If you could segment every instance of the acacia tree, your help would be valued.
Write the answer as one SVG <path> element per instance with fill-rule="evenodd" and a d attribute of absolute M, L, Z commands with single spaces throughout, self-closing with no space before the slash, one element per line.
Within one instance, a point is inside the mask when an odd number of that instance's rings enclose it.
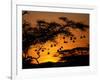
<path fill-rule="evenodd" d="M 23 47 L 23 51 L 27 56 L 27 51 L 30 45 L 34 45 L 38 43 L 41 44 L 46 43 L 46 41 L 51 40 L 49 41 L 54 41 L 56 36 L 59 34 L 63 34 L 67 37 L 71 36 L 71 40 L 74 35 L 70 30 L 70 28 L 74 29 L 78 29 L 82 31 L 85 31 L 87 27 L 88 28 L 90 27 L 87 25 L 85 25 L 82 23 L 77 22 L 70 20 L 66 17 L 60 17 L 59 19 L 64 21 L 66 23 L 64 24 L 60 24 L 56 22 L 47 22 L 43 20 L 38 20 L 37 22 L 37 26 L 33 28 L 32 29 L 31 24 L 24 21 L 22 27 L 23 25 L 23 33 L 22 37 L 23 35 L 23 41 L 22 39 L 23 43 L 22 41 Z M 41 49 L 43 48 L 41 47 L 39 47 L 37 52 L 38 56 L 37 58 L 33 57 L 29 58 L 31 59 L 35 59 L 39 65 L 39 61 L 36 59 L 40 58 L 40 54 L 39 54 Z M 27 60 L 27 57 L 26 58 Z"/>

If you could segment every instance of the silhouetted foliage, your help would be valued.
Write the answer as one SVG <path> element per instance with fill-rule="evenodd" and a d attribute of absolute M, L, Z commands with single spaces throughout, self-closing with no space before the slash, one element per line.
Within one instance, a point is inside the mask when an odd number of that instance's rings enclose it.
<path fill-rule="evenodd" d="M 23 65 L 27 65 L 26 64 L 28 65 L 32 63 L 31 62 L 33 58 L 30 56 L 26 56 L 28 57 L 23 57 Z"/>
<path fill-rule="evenodd" d="M 26 22 L 27 23 L 23 23 L 23 51 L 29 47 L 29 45 L 39 43 L 44 43 L 48 40 L 49 40 L 53 41 L 55 37 L 59 34 L 64 34 L 66 36 L 70 36 L 74 35 L 70 32 L 69 28 L 66 27 L 69 26 L 72 28 L 77 28 L 81 30 L 84 30 L 84 28 L 88 28 L 89 27 L 81 23 L 79 23 L 69 20 L 65 17 L 62 18 L 59 19 L 63 19 L 65 21 L 66 20 L 67 21 L 66 26 L 62 26 L 61 24 L 54 22 L 47 23 L 49 22 L 47 22 L 42 20 L 38 20 L 37 22 L 37 26 L 34 28 L 31 27 L 31 24 Z M 25 11 L 24 14 L 26 13 Z M 72 36 L 71 39 L 72 41 Z"/>
<path fill-rule="evenodd" d="M 26 54 L 28 49 L 30 45 L 34 45 L 38 43 L 41 44 L 42 44 L 49 40 L 52 41 L 54 41 L 55 40 L 55 36 L 56 37 L 60 34 L 62 34 L 67 37 L 70 37 L 70 40 L 74 41 L 72 42 L 75 43 L 76 38 L 72 32 L 71 33 L 70 28 L 77 29 L 82 30 L 80 31 L 85 31 L 86 28 L 89 28 L 89 26 L 82 23 L 77 22 L 70 20 L 66 17 L 60 17 L 59 19 L 64 21 L 67 24 L 62 24 L 55 22 L 47 22 L 43 20 L 37 20 L 37 25 L 33 27 L 32 28 L 31 24 L 25 21 L 23 21 L 22 28 L 22 45 L 23 53 L 25 53 Z M 43 50 L 42 47 L 39 48 L 35 50 L 37 52 L 38 56 L 37 58 L 33 57 L 28 57 L 30 56 L 23 58 L 23 65 L 30 65 L 35 66 L 31 64 L 32 59 L 35 59 L 37 62 L 39 66 L 39 63 L 38 58 L 40 58 L 40 49 L 43 53 L 44 52 L 44 48 Z M 70 50 L 63 50 L 62 51 L 63 47 L 62 45 L 57 51 L 60 54 L 66 53 L 66 51 L 70 51 L 68 52 L 72 53 L 74 52 L 74 49 Z M 27 11 L 23 11 L 22 15 L 24 15 L 28 13 Z M 57 45 L 55 44 L 53 45 L 52 43 L 50 47 L 54 47 Z M 81 48 L 76 48 L 75 49 L 75 50 L 79 50 L 77 49 L 81 50 Z M 81 36 L 80 38 L 85 38 L 85 34 L 83 37 Z M 46 64 L 50 65 L 53 63 L 47 63 Z M 64 43 L 69 43 L 66 41 L 64 41 Z M 46 53 L 49 55 L 50 53 L 51 52 Z M 65 40 L 65 37 L 62 38 Z M 82 48 L 82 49 L 86 49 L 84 48 Z M 44 63 L 43 65 L 45 65 Z"/>
<path fill-rule="evenodd" d="M 22 15 L 28 14 L 28 11 L 22 11 Z"/>
<path fill-rule="evenodd" d="M 85 31 L 86 28 L 89 28 L 89 26 L 84 24 L 80 22 L 77 22 L 70 20 L 66 17 L 60 17 L 59 19 L 63 20 L 66 24 L 63 26 L 68 27 L 70 27 L 74 29 L 78 29 L 84 31 Z"/>

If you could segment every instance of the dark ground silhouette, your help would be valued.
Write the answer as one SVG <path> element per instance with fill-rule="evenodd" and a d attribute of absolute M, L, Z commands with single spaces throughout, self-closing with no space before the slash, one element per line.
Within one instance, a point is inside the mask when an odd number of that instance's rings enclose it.
<path fill-rule="evenodd" d="M 80 66 L 89 66 L 89 55 L 84 55 L 80 56 L 75 56 L 65 57 L 63 58 L 68 60 L 68 62 L 56 62 L 58 63 L 48 62 L 39 64 L 35 64 L 25 63 L 23 61 L 23 65 L 22 68 L 25 69 L 29 69 L 33 68 L 31 69 L 38 68 L 44 68 L 57 67 L 67 67 Z"/>
<path fill-rule="evenodd" d="M 59 54 L 64 54 L 62 55 L 68 54 L 72 54 L 69 56 L 64 56 L 60 58 L 62 59 L 58 62 L 55 63 L 51 62 L 47 62 L 39 64 L 32 64 L 31 65 L 32 57 L 28 57 L 30 58 L 26 61 L 25 62 L 23 58 L 23 64 L 22 62 L 23 66 L 22 65 L 23 69 L 28 68 L 43 68 L 56 67 L 65 67 L 78 66 L 89 66 L 89 49 L 84 47 L 85 48 L 77 47 L 79 48 L 75 48 L 70 50 L 65 50 L 59 51 Z M 81 51 L 81 54 L 78 53 L 77 55 L 75 52 L 76 50 L 76 52 Z M 63 62 L 59 62 L 61 61 L 65 61 Z"/>

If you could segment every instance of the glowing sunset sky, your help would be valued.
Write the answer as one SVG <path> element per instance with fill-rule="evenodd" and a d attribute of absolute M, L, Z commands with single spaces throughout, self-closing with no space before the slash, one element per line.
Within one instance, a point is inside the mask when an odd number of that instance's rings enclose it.
<path fill-rule="evenodd" d="M 28 52 L 28 55 L 33 57 L 36 58 L 38 57 L 36 50 L 38 50 L 38 48 L 42 46 L 43 49 L 40 52 L 40 58 L 38 58 L 39 63 L 49 62 L 49 61 L 53 62 L 57 62 L 61 59 L 59 58 L 63 55 L 59 55 L 57 51 L 59 48 L 63 47 L 62 50 L 73 49 L 71 48 L 82 47 L 88 47 L 89 41 L 89 30 L 87 27 L 86 31 L 82 31 L 78 29 L 71 29 L 70 27 L 70 31 L 74 34 L 74 36 L 71 41 L 71 37 L 65 37 L 64 35 L 60 34 L 55 37 L 55 39 L 56 43 L 51 41 L 45 41 L 47 42 L 42 45 L 38 44 L 34 45 L 31 45 L 30 48 L 29 47 L 27 54 Z M 70 20 L 72 20 L 76 22 L 80 22 L 86 25 L 89 25 L 89 14 L 73 13 L 64 13 L 48 12 L 40 12 L 28 11 L 28 14 L 23 15 L 22 17 L 23 21 L 24 19 L 25 21 L 30 23 L 32 28 L 36 27 L 37 23 L 37 20 L 43 20 L 47 22 L 56 22 L 60 24 L 64 24 L 66 23 L 58 18 L 61 17 L 66 17 Z M 36 60 L 33 59 L 32 63 L 35 64 L 37 64 Z M 50 46 L 53 45 L 53 47 Z"/>

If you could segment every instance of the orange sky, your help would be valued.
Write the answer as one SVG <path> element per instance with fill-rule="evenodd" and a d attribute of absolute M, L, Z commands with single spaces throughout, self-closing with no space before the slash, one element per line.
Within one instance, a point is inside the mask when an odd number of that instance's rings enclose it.
<path fill-rule="evenodd" d="M 24 19 L 28 22 L 30 22 L 32 25 L 33 28 L 34 26 L 35 25 L 37 20 L 44 20 L 50 22 L 56 21 L 57 22 L 62 23 L 62 21 L 58 19 L 59 17 L 64 16 L 62 17 L 67 17 L 68 19 L 73 20 L 77 22 L 81 22 L 87 25 L 89 25 L 89 14 L 73 13 L 64 13 L 50 12 L 41 12 L 29 11 L 28 15 L 24 15 Z"/>
<path fill-rule="evenodd" d="M 50 62 L 56 62 L 60 60 L 60 57 L 63 55 L 58 55 L 57 50 L 62 46 L 63 46 L 63 50 L 66 49 L 71 49 L 77 47 L 86 47 L 89 43 L 89 29 L 88 29 L 85 31 L 81 31 L 78 29 L 70 29 L 73 34 L 75 35 L 76 39 L 74 43 L 73 44 L 73 40 L 70 40 L 70 37 L 65 37 L 65 39 L 63 39 L 64 35 L 58 35 L 55 39 L 55 41 L 58 43 L 56 43 L 49 41 L 48 41 L 42 45 L 38 44 L 34 45 L 31 45 L 28 51 L 28 55 L 29 55 L 36 58 L 38 57 L 37 52 L 35 50 L 39 48 L 40 46 L 44 46 L 42 47 L 47 49 L 43 51 L 44 52 L 40 51 L 40 55 L 41 57 L 37 60 L 41 63 L 52 61 Z M 39 20 L 44 20 L 48 22 L 57 22 L 62 24 L 65 23 L 57 18 L 62 17 L 66 17 L 71 20 L 74 20 L 76 22 L 82 22 L 84 24 L 89 25 L 89 14 L 68 13 L 62 13 L 46 12 L 39 12 L 29 11 L 28 14 L 27 14 L 23 16 L 23 20 L 27 20 L 25 21 L 30 23 L 32 27 L 35 27 L 36 25 L 36 21 Z M 37 64 L 37 63 L 34 59 L 32 62 L 33 64 Z M 54 45 L 52 44 L 56 44 L 56 46 L 51 48 L 51 44 Z M 82 39 L 79 37 L 82 36 L 85 35 L 86 37 Z M 64 43 L 64 41 L 66 41 L 69 43 Z M 54 57 L 54 55 L 57 55 L 57 57 Z M 49 56 L 48 53 L 48 52 L 50 52 Z"/>

